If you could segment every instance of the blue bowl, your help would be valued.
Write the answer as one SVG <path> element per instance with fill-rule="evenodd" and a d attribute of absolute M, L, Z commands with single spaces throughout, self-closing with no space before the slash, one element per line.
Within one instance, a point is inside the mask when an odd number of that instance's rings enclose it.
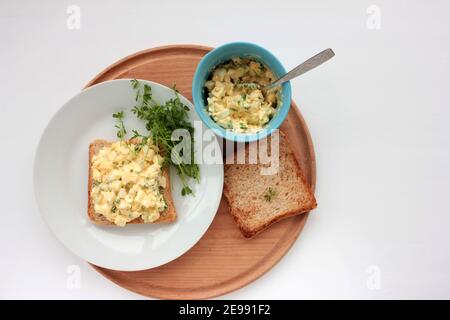
<path fill-rule="evenodd" d="M 195 110 L 203 122 L 218 135 L 228 140 L 240 142 L 252 142 L 264 138 L 280 126 L 285 119 L 290 108 L 291 100 L 291 86 L 288 81 L 282 85 L 281 99 L 282 101 L 281 106 L 278 106 L 275 114 L 266 126 L 260 131 L 256 133 L 235 133 L 220 126 L 210 116 L 206 108 L 206 92 L 204 85 L 217 65 L 218 65 L 234 57 L 242 57 L 255 59 L 268 67 L 274 74 L 278 78 L 286 73 L 285 69 L 276 57 L 271 53 L 265 49 L 255 44 L 243 42 L 233 42 L 221 46 L 213 50 L 203 57 L 198 65 L 194 75 L 192 86 L 192 93 Z"/>

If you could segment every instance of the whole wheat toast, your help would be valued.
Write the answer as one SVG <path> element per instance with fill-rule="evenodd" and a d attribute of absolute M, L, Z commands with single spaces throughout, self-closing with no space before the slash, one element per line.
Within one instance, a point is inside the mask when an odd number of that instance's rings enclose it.
<path fill-rule="evenodd" d="M 303 174 L 284 134 L 279 130 L 279 169 L 277 173 L 272 175 L 261 175 L 261 168 L 267 166 L 260 163 L 254 164 L 225 164 L 224 173 L 224 193 L 229 205 L 230 213 L 244 236 L 250 238 L 278 221 L 288 217 L 307 212 L 313 209 L 317 206 L 314 195 Z M 250 145 L 246 144 L 245 149 L 246 160 L 248 158 Z M 270 146 L 270 136 L 267 141 L 267 145 Z M 251 147 L 256 147 L 255 143 Z M 268 194 L 269 190 L 273 192 Z"/>
<path fill-rule="evenodd" d="M 115 225 L 114 223 L 108 220 L 102 215 L 96 212 L 95 211 L 93 202 L 91 198 L 91 191 L 93 187 L 92 170 L 92 160 L 94 155 L 96 154 L 104 147 L 112 144 L 113 143 L 108 141 L 102 140 L 94 140 L 89 146 L 89 166 L 88 189 L 88 215 L 91 221 L 96 224 L 101 225 Z M 164 189 L 163 196 L 167 204 L 167 208 L 161 213 L 161 217 L 157 220 L 151 223 L 167 223 L 175 221 L 177 216 L 171 192 L 170 185 L 170 178 L 168 168 L 163 168 L 163 174 L 166 179 L 166 186 Z M 137 218 L 126 223 L 128 224 L 141 224 L 145 223 L 141 217 Z"/>

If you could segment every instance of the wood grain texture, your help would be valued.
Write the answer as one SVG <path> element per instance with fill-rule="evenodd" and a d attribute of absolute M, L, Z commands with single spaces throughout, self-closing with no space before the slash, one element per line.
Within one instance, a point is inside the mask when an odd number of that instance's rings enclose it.
<path fill-rule="evenodd" d="M 221 203 L 213 222 L 206 233 L 194 247 L 182 256 L 167 264 L 154 269 L 132 272 L 115 271 L 92 265 L 97 271 L 118 285 L 145 296 L 170 299 L 202 299 L 222 295 L 242 287 L 260 277 L 278 262 L 294 243 L 306 222 L 308 214 L 299 215 L 279 222 L 249 241 L 243 237 L 229 214 L 226 200 L 222 197 Z M 124 58 L 106 69 L 88 83 L 86 87 L 108 80 L 124 78 L 134 78 L 150 80 L 168 86 L 176 84 L 181 94 L 192 101 L 191 85 L 194 72 L 199 61 L 212 48 L 198 45 L 174 45 L 145 50 Z M 314 191 L 316 178 L 315 159 L 312 141 L 305 122 L 293 101 L 291 109 L 281 129 L 285 132 L 308 182 Z"/>

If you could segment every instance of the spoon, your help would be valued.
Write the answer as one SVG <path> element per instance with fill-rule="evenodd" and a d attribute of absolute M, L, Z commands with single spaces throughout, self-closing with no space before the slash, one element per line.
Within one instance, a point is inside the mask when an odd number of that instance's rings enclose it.
<path fill-rule="evenodd" d="M 311 70 L 322 64 L 330 59 L 335 55 L 332 49 L 328 48 L 310 58 L 293 69 L 277 80 L 267 85 L 263 86 L 257 83 L 241 83 L 237 86 L 248 87 L 255 87 L 267 90 L 275 86 L 278 86 Z"/>

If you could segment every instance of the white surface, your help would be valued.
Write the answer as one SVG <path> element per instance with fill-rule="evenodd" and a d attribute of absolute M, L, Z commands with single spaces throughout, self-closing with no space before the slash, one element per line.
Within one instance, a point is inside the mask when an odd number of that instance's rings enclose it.
<path fill-rule="evenodd" d="M 234 40 L 252 41 L 267 47 L 289 68 L 326 47 L 334 48 L 337 57 L 325 65 L 293 81 L 293 95 L 308 123 L 316 147 L 318 179 L 316 193 L 319 205 L 308 221 L 302 235 L 282 261 L 266 275 L 252 284 L 223 298 L 450 298 L 450 199 L 449 195 L 450 83 L 450 3 L 446 1 L 317 1 L 230 1 L 230 5 L 208 1 L 194 5 L 192 1 L 183 1 L 176 7 L 173 1 L 141 1 L 134 3 L 119 1 L 2 1 L 0 5 L 0 88 L 2 124 L 0 139 L 3 183 L 0 187 L 2 222 L 0 229 L 2 260 L 0 267 L 0 298 L 140 298 L 105 279 L 59 244 L 41 219 L 34 200 L 32 184 L 32 165 L 38 139 L 51 116 L 96 74 L 111 63 L 133 52 L 150 47 L 175 43 L 196 43 L 214 46 Z M 81 7 L 81 30 L 66 29 L 66 9 L 72 3 Z M 381 8 L 381 29 L 367 29 L 367 8 L 374 4 Z M 73 285 L 67 273 L 78 269 L 72 265 L 80 267 L 80 287 Z"/>
<path fill-rule="evenodd" d="M 178 258 L 198 242 L 210 225 L 215 215 L 221 199 L 223 183 L 223 163 L 209 164 L 199 160 L 199 168 L 201 175 L 199 183 L 189 182 L 195 197 L 181 195 L 182 183 L 175 169 L 171 170 L 170 181 L 173 200 L 177 214 L 177 220 L 171 224 L 133 225 L 122 228 L 94 226 L 86 216 L 88 169 L 89 156 L 87 146 L 96 139 L 116 140 L 115 122 L 111 115 L 122 110 L 125 114 L 124 120 L 126 127 L 138 129 L 140 133 L 145 132 L 143 121 L 138 119 L 130 112 L 135 105 L 136 92 L 132 88 L 129 80 L 124 79 L 104 82 L 84 90 L 68 101 L 51 120 L 40 141 L 35 160 L 34 173 L 35 196 L 43 217 L 57 238 L 70 250 L 82 259 L 99 266 L 115 270 L 134 271 L 154 268 Z M 174 98 L 173 90 L 153 82 L 140 80 L 142 84 L 147 84 L 151 87 L 153 100 L 162 103 Z M 201 123 L 192 103 L 181 95 L 179 101 L 190 108 L 189 117 L 191 122 Z M 217 158 L 221 161 L 220 147 L 216 138 L 207 144 L 218 151 Z M 196 160 L 203 152 L 202 147 L 196 142 L 195 147 Z"/>

